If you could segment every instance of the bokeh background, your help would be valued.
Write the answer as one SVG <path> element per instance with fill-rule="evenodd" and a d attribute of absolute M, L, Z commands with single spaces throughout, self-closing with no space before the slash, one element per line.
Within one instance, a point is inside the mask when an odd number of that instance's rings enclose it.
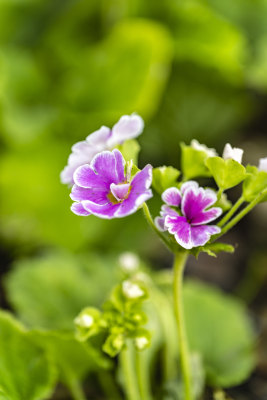
<path fill-rule="evenodd" d="M 138 112 L 145 120 L 145 130 L 141 137 L 140 167 L 150 162 L 153 166 L 172 165 L 179 168 L 180 151 L 179 142 L 189 142 L 194 138 L 221 152 L 226 142 L 245 149 L 244 161 L 257 165 L 259 157 L 267 157 L 267 0 L 201 0 L 195 1 L 107 0 L 0 0 L 0 215 L 1 274 L 5 275 L 14 263 L 40 257 L 50 252 L 62 252 L 67 255 L 90 253 L 116 255 L 125 250 L 137 252 L 155 268 L 170 267 L 171 258 L 146 225 L 140 212 L 123 220 L 104 221 L 94 217 L 80 218 L 70 212 L 69 188 L 60 183 L 59 175 L 66 163 L 72 145 L 103 125 L 111 126 L 124 114 Z M 263 383 L 267 375 L 267 302 L 265 294 L 267 286 L 267 239 L 266 235 L 267 209 L 263 203 L 225 239 L 239 245 L 234 255 L 219 256 L 216 260 L 201 256 L 198 263 L 191 259 L 188 273 L 233 292 L 247 301 L 262 334 L 259 367 L 248 390 L 267 390 Z M 10 307 L 3 286 L 0 299 L 2 307 Z M 160 206 L 159 198 L 150 201 L 155 216 Z M 233 201 L 239 194 L 235 191 L 228 194 Z"/>

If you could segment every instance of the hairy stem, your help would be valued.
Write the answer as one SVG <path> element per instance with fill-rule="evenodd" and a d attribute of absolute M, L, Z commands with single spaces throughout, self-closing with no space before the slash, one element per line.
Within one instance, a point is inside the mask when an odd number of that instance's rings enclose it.
<path fill-rule="evenodd" d="M 188 255 L 186 252 L 180 252 L 175 254 L 174 265 L 173 264 L 174 272 L 173 290 L 174 300 L 174 306 L 178 332 L 178 340 L 183 378 L 184 386 L 184 400 L 192 400 L 191 381 L 190 354 L 188 348 L 185 321 L 184 317 L 183 294 L 183 277 L 184 269 Z"/>
<path fill-rule="evenodd" d="M 243 203 L 244 202 L 244 198 L 241 196 L 229 211 L 220 221 L 217 225 L 220 227 L 224 226 L 228 221 L 235 213 L 238 209 Z"/>
<path fill-rule="evenodd" d="M 145 217 L 147 221 L 150 226 L 154 231 L 160 238 L 171 252 L 173 252 L 171 243 L 168 240 L 163 233 L 158 230 L 154 223 L 153 219 L 151 215 L 148 207 L 146 203 L 143 204 L 143 209 Z"/>
<path fill-rule="evenodd" d="M 127 347 L 127 348 L 123 349 L 120 354 L 120 361 L 124 378 L 124 387 L 126 395 L 127 400 L 142 400 L 139 393 L 138 384 L 135 368 L 135 361 L 132 354 L 131 349 Z"/>

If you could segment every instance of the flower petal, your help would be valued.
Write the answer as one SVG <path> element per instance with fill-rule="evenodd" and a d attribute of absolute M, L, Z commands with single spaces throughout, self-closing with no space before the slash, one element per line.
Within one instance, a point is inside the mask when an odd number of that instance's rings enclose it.
<path fill-rule="evenodd" d="M 180 188 L 182 194 L 184 194 L 184 193 L 188 188 L 192 188 L 196 189 L 200 186 L 199 185 L 196 181 L 190 180 L 188 181 L 183 184 L 182 183 L 181 190 Z"/>
<path fill-rule="evenodd" d="M 108 146 L 112 147 L 118 144 L 120 144 L 127 140 L 134 138 L 138 136 L 142 133 L 144 126 L 144 122 L 142 118 L 138 115 L 137 114 L 133 114 L 129 116 L 128 115 L 122 116 L 118 122 L 113 126 L 112 130 L 112 134 L 109 140 L 108 141 Z"/>
<path fill-rule="evenodd" d="M 217 207 L 207 210 L 205 208 L 209 207 L 217 201 L 217 197 L 215 192 L 209 189 L 197 188 L 189 187 L 184 193 L 182 200 L 181 210 L 183 214 L 192 225 L 200 225 L 212 221 L 220 216 L 222 212 L 221 208 Z"/>
<path fill-rule="evenodd" d="M 160 212 L 160 216 L 156 217 L 154 221 L 157 228 L 161 231 L 166 231 L 167 229 L 165 226 L 165 219 L 167 215 L 171 216 L 175 218 L 176 217 L 180 215 L 174 210 L 170 207 L 164 204 L 165 205 L 162 205 Z"/>
<path fill-rule="evenodd" d="M 175 187 L 171 187 L 167 189 L 162 193 L 162 199 L 166 204 L 170 206 L 174 206 L 178 207 L 180 205 L 181 201 L 181 195 L 179 190 Z"/>
<path fill-rule="evenodd" d="M 152 165 L 147 165 L 140 171 L 135 175 L 131 183 L 131 187 L 130 192 L 128 198 L 124 200 L 116 214 L 117 217 L 122 217 L 134 213 L 141 204 L 142 204 L 153 196 L 151 190 L 148 190 L 152 182 Z"/>
<path fill-rule="evenodd" d="M 93 159 L 91 163 L 91 166 L 105 184 L 117 183 L 121 183 L 119 181 L 117 172 L 116 167 L 116 160 L 114 152 L 107 151 L 103 151 L 103 152 L 97 154 Z"/>
<path fill-rule="evenodd" d="M 86 141 L 89 145 L 93 147 L 96 147 L 101 150 L 99 151 L 107 149 L 107 141 L 111 134 L 111 129 L 105 126 L 102 126 L 100 129 L 94 132 L 87 136 Z"/>
<path fill-rule="evenodd" d="M 74 185 L 71 192 L 70 196 L 72 200 L 77 201 L 89 200 L 97 204 L 107 204 L 108 200 L 107 196 L 109 192 L 109 191 L 101 189 L 93 188 L 88 189 Z"/>
<path fill-rule="evenodd" d="M 113 153 L 116 161 L 116 170 L 119 182 L 122 182 L 126 180 L 125 173 L 125 165 L 126 163 L 120 151 L 116 149 L 114 149 L 112 153 Z"/>
<path fill-rule="evenodd" d="M 175 217 L 167 216 L 165 220 L 165 226 L 169 232 L 175 236 L 175 238 L 179 245 L 186 249 L 190 249 L 194 246 L 193 245 L 191 237 L 191 227 L 189 223 L 187 222 L 186 218 L 181 216 Z"/>
<path fill-rule="evenodd" d="M 76 169 L 73 175 L 73 179 L 76 185 L 85 188 L 104 189 L 105 187 L 108 191 L 109 189 L 110 183 L 103 180 L 101 176 L 97 175 L 90 165 L 86 164 L 85 164 Z"/>
<path fill-rule="evenodd" d="M 244 152 L 243 149 L 239 148 L 235 148 L 233 147 L 228 143 L 227 143 L 224 148 L 222 157 L 226 160 L 227 159 L 232 159 L 240 163 L 242 162 L 243 152 Z"/>
<path fill-rule="evenodd" d="M 110 202 L 104 205 L 96 204 L 88 200 L 83 200 L 82 203 L 83 207 L 90 213 L 101 218 L 106 219 L 110 219 L 114 218 L 114 215 L 120 206 L 120 203 L 116 204 L 113 204 Z"/>
<path fill-rule="evenodd" d="M 84 208 L 82 204 L 78 202 L 74 202 L 76 203 L 73 203 L 71 207 L 71 211 L 75 214 L 81 216 L 86 216 L 91 215 L 89 214 L 91 213 L 84 209 Z"/>
<path fill-rule="evenodd" d="M 113 196 L 119 201 L 124 200 L 128 194 L 130 186 L 130 183 L 122 184 L 116 184 L 112 183 L 110 186 L 110 189 Z"/>
<path fill-rule="evenodd" d="M 150 199 L 153 195 L 151 190 L 146 190 L 145 192 L 137 194 L 130 192 L 130 194 L 128 198 L 123 201 L 120 205 L 120 207 L 117 212 L 116 210 L 115 216 L 118 217 L 123 217 L 132 214 L 137 211 L 138 208 L 145 202 Z"/>
<path fill-rule="evenodd" d="M 258 170 L 261 171 L 267 172 L 267 157 L 263 158 L 260 158 L 259 161 Z"/>
<path fill-rule="evenodd" d="M 220 233 L 221 229 L 218 227 L 214 225 L 204 225 L 200 226 L 191 226 L 191 235 L 193 247 L 203 246 L 205 244 L 209 241 L 210 237 L 210 236 L 215 234 Z"/>

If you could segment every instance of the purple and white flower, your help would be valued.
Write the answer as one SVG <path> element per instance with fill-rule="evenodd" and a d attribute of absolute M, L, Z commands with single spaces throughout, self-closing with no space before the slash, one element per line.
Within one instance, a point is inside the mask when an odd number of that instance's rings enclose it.
<path fill-rule="evenodd" d="M 179 245 L 186 249 L 191 249 L 194 247 L 202 246 L 209 241 L 211 235 L 218 234 L 221 230 L 217 225 L 206 225 L 220 216 L 223 210 L 218 207 L 210 207 L 217 202 L 216 193 L 212 190 L 199 187 L 197 182 L 193 181 L 188 181 L 182 185 L 180 191 L 175 187 L 169 188 L 162 193 L 162 200 L 166 203 L 161 207 L 160 217 L 155 218 L 155 223 L 159 230 L 166 231 L 174 235 Z"/>
<path fill-rule="evenodd" d="M 68 159 L 68 164 L 60 174 L 61 182 L 65 184 L 74 184 L 73 175 L 76 169 L 81 165 L 90 163 L 93 158 L 96 154 L 105 150 L 110 150 L 116 146 L 122 144 L 124 141 L 132 139 L 138 136 L 142 133 L 144 126 L 143 118 L 136 114 L 129 115 L 131 116 L 126 115 L 122 116 L 118 122 L 111 129 L 105 126 L 103 126 L 98 130 L 89 135 L 85 140 L 77 143 L 72 146 L 72 152 Z"/>
<path fill-rule="evenodd" d="M 261 171 L 267 172 L 267 157 L 263 158 L 260 158 L 259 161 L 258 170 Z"/>
<path fill-rule="evenodd" d="M 152 182 L 152 165 L 147 165 L 132 178 L 130 173 L 125 171 L 125 161 L 119 150 L 115 149 L 112 152 L 108 151 L 104 151 L 96 155 L 90 163 L 81 166 L 76 169 L 73 178 L 75 183 L 70 196 L 74 202 L 71 209 L 76 215 L 86 216 L 92 214 L 99 217 L 108 219 L 115 218 L 124 217 L 133 213 L 146 201 L 152 197 L 152 191 L 149 189 Z"/>
<path fill-rule="evenodd" d="M 243 149 L 239 148 L 232 147 L 229 143 L 227 143 L 224 148 L 222 157 L 226 160 L 228 159 L 232 159 L 236 161 L 241 164 L 242 163 L 243 151 L 244 153 Z"/>

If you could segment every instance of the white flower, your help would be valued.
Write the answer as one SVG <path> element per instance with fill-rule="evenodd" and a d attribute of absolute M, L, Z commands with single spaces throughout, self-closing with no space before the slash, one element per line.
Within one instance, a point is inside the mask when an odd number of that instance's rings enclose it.
<path fill-rule="evenodd" d="M 260 158 L 259 161 L 258 170 L 261 171 L 267 172 L 267 157 L 263 158 Z"/>
<path fill-rule="evenodd" d="M 226 160 L 228 159 L 232 159 L 240 163 L 242 162 L 243 150 L 244 149 L 238 148 L 234 148 L 228 143 L 227 143 L 224 148 L 222 157 Z"/>
<path fill-rule="evenodd" d="M 145 337 L 137 337 L 135 340 L 135 344 L 138 350 L 142 350 L 149 344 L 149 340 Z"/>
<path fill-rule="evenodd" d="M 130 281 L 127 281 L 127 280 L 122 283 L 122 289 L 124 296 L 130 299 L 135 299 L 143 296 L 144 295 L 144 291 L 140 288 L 140 286 Z"/>
<path fill-rule="evenodd" d="M 76 317 L 74 321 L 76 325 L 80 325 L 78 326 L 85 328 L 89 328 L 93 325 L 94 321 L 94 318 L 90 315 L 83 314 L 85 315 L 81 315 L 77 317 Z"/>
<path fill-rule="evenodd" d="M 119 263 L 122 269 L 127 273 L 136 271 L 138 269 L 140 262 L 140 261 L 137 255 L 133 253 L 129 252 L 124 252 L 126 253 L 122 253 L 119 258 Z"/>
<path fill-rule="evenodd" d="M 208 157 L 216 157 L 218 155 L 215 149 L 211 148 L 209 148 L 205 145 L 204 144 L 200 144 L 196 139 L 192 139 L 190 144 L 192 148 L 194 148 L 196 150 L 205 152 Z"/>

